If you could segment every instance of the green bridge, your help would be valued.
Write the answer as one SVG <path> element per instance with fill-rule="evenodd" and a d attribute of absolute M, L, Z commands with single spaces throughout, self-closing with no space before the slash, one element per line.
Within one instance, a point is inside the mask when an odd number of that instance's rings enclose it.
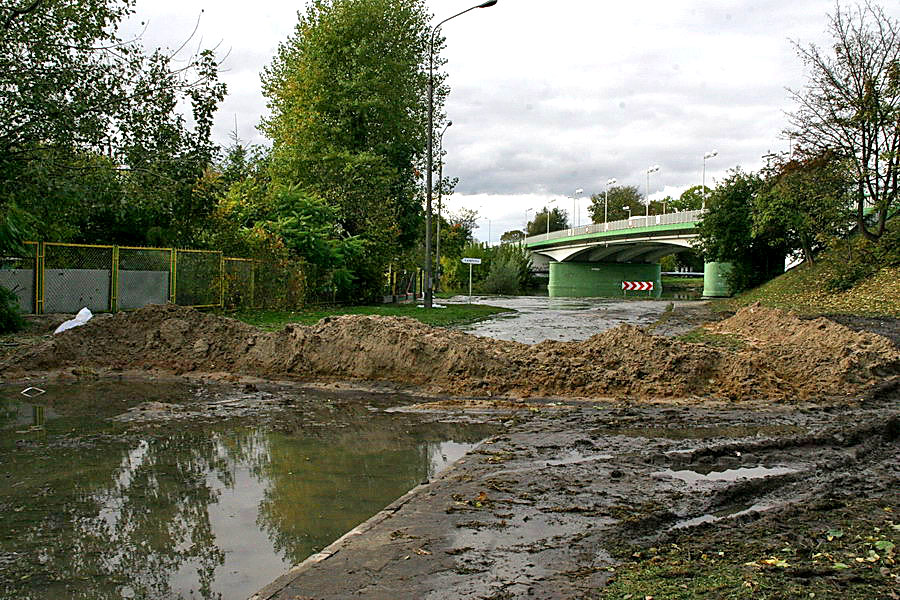
<path fill-rule="evenodd" d="M 690 250 L 697 235 L 696 225 L 703 211 L 698 210 L 660 215 L 652 215 L 572 228 L 526 238 L 525 245 L 531 251 L 533 263 L 538 270 L 546 266 L 550 272 L 548 289 L 550 297 L 600 297 L 623 295 L 623 281 L 653 281 L 653 292 L 629 292 L 640 295 L 659 297 L 662 291 L 659 259 L 665 256 Z M 725 278 L 730 267 L 727 263 L 705 263 L 703 297 L 722 297 L 730 295 Z"/>

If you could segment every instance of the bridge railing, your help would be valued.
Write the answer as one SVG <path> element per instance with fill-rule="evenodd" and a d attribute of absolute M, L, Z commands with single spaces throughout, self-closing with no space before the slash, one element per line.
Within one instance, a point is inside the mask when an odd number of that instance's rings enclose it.
<path fill-rule="evenodd" d="M 525 239 L 526 244 L 538 243 L 555 239 L 612 231 L 671 224 L 691 223 L 697 221 L 702 214 L 703 210 L 694 210 L 660 215 L 640 216 L 604 223 L 594 224 L 555 231 L 545 234 L 530 236 Z"/>

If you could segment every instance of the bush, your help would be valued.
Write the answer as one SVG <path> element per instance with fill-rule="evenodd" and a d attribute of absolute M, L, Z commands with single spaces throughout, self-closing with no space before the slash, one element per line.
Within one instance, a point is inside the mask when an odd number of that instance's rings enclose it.
<path fill-rule="evenodd" d="M 0 334 L 13 333 L 21 330 L 25 327 L 25 322 L 20 312 L 19 304 L 17 296 L 11 291 L 3 287 L 0 287 Z"/>
<path fill-rule="evenodd" d="M 513 257 L 507 257 L 493 261 L 488 274 L 482 285 L 483 291 L 487 293 L 504 294 L 509 295 L 516 294 L 519 290 L 519 266 Z"/>

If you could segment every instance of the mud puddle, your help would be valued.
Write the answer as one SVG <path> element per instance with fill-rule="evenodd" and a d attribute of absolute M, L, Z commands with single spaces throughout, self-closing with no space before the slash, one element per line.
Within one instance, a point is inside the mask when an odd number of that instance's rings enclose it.
<path fill-rule="evenodd" d="M 495 430 L 491 424 L 456 422 L 450 414 L 435 418 L 406 414 L 387 415 L 383 409 L 405 399 L 379 394 L 314 390 L 286 384 L 254 388 L 178 382 L 99 381 L 95 382 L 43 385 L 42 405 L 20 400 L 20 386 L 0 388 L 0 518 L 0 597 L 27 599 L 87 597 L 161 599 L 192 598 L 242 600 L 295 564 L 324 547 L 415 486 L 434 477 Z"/>

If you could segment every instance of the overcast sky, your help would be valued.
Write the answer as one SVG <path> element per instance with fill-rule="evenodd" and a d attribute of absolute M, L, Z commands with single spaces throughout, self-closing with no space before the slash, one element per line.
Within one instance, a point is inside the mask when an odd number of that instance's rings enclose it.
<path fill-rule="evenodd" d="M 650 197 L 676 196 L 687 187 L 700 184 L 704 152 L 716 149 L 719 155 L 707 162 L 707 186 L 738 164 L 747 171 L 759 169 L 763 154 L 788 150 L 788 141 L 781 136 L 791 106 L 786 88 L 801 89 L 805 73 L 791 42 L 828 44 L 826 14 L 835 9 L 829 0 L 652 0 L 613 3 L 596 0 L 500 0 L 495 7 L 473 11 L 443 25 L 451 93 L 445 108 L 454 125 L 444 135 L 445 175 L 460 178 L 456 193 L 446 203 L 451 211 L 464 207 L 480 212 L 478 239 L 496 241 L 503 231 L 523 227 L 528 209 L 539 209 L 553 200 L 571 215 L 575 189 L 585 190 L 575 210 L 579 224 L 587 224 L 586 197 L 602 191 L 609 177 L 646 192 L 648 166 L 660 165 L 649 181 Z M 217 117 L 214 137 L 224 144 L 236 124 L 243 142 L 266 143 L 256 128 L 266 109 L 258 75 L 271 60 L 278 44 L 290 35 L 305 1 L 262 0 L 255 3 L 233 0 L 137 0 L 138 18 L 149 21 L 144 38 L 146 45 L 178 46 L 193 30 L 199 16 L 198 42 L 228 54 L 222 77 L 229 91 Z M 476 4 L 479 0 L 427 0 L 436 22 Z M 900 2 L 883 3 L 889 16 L 900 17 Z"/>

